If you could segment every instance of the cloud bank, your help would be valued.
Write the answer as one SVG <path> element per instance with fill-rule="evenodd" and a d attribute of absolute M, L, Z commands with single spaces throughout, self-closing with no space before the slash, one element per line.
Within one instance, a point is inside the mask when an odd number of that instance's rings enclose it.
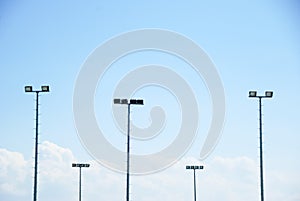
<path fill-rule="evenodd" d="M 197 195 L 200 200 L 221 201 L 248 201 L 259 200 L 259 191 L 258 168 L 257 161 L 247 157 L 231 157 L 233 158 L 216 157 L 212 159 L 204 165 L 204 170 L 197 171 Z M 38 199 L 45 201 L 66 201 L 78 199 L 78 169 L 70 167 L 73 162 L 78 162 L 70 149 L 62 147 L 51 142 L 45 141 L 40 146 L 38 186 Z M 179 201 L 193 200 L 193 171 L 184 169 L 186 164 L 193 164 L 202 165 L 199 161 L 194 158 L 185 157 L 169 169 L 158 173 L 144 176 L 131 176 L 131 200 L 146 201 L 162 200 Z M 10 151 L 6 149 L 0 148 L 0 196 L 1 200 L 9 201 L 32 200 L 33 160 L 25 159 L 21 153 Z M 103 167 L 94 161 L 83 161 L 90 163 L 92 167 L 82 169 L 82 200 L 101 200 L 117 201 L 125 199 L 125 175 L 113 172 Z M 266 198 L 275 201 L 293 201 L 300 200 L 299 188 L 300 184 L 299 178 L 291 173 L 269 171 L 265 187 L 266 191 Z"/>

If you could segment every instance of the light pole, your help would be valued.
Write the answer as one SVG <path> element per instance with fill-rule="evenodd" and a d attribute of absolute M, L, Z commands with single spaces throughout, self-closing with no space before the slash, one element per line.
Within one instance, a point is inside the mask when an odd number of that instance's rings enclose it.
<path fill-rule="evenodd" d="M 272 98 L 273 96 L 273 92 L 271 91 L 266 91 L 264 96 L 257 96 L 257 92 L 255 91 L 249 91 L 249 98 L 258 98 L 259 100 L 259 134 L 260 156 L 260 177 L 261 197 L 261 201 L 264 201 L 264 193 L 263 176 L 263 157 L 262 132 L 262 99 L 265 98 Z"/>
<path fill-rule="evenodd" d="M 192 169 L 194 174 L 194 201 L 196 201 L 196 175 L 195 171 L 199 169 L 203 169 L 205 167 L 201 166 L 186 166 L 186 169 Z"/>
<path fill-rule="evenodd" d="M 130 158 L 130 105 L 143 105 L 144 103 L 145 102 L 141 99 L 114 99 L 114 104 L 123 104 L 127 105 L 128 112 L 128 116 L 127 123 L 128 124 L 127 129 L 127 171 L 126 188 L 126 201 L 129 201 L 129 178 Z"/>
<path fill-rule="evenodd" d="M 37 179 L 38 161 L 38 124 L 39 126 L 38 122 L 39 104 L 39 93 L 42 92 L 49 92 L 49 86 L 41 86 L 41 90 L 34 90 L 33 91 L 32 86 L 25 86 L 25 92 L 28 93 L 26 92 L 36 93 L 36 117 L 35 138 L 35 157 L 34 174 L 34 184 L 33 197 L 33 201 L 36 201 L 37 199 Z"/>
<path fill-rule="evenodd" d="M 72 167 L 79 167 L 79 201 L 81 201 L 81 168 L 84 167 L 88 168 L 90 165 L 90 164 L 75 163 L 72 163 Z"/>

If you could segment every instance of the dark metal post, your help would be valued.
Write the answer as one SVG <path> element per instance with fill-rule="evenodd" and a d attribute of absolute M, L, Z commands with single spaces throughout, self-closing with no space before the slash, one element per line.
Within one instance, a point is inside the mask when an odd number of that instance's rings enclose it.
<path fill-rule="evenodd" d="M 205 168 L 201 165 L 202 166 L 198 166 L 192 165 L 193 166 L 188 165 L 187 164 L 186 169 L 191 170 L 191 169 L 193 170 L 194 182 L 194 201 L 198 200 L 197 199 L 197 195 L 196 197 L 197 194 L 196 187 L 196 170 Z"/>
<path fill-rule="evenodd" d="M 126 104 L 127 106 L 128 111 L 127 114 L 128 114 L 127 123 L 128 124 L 127 127 L 127 167 L 126 190 L 126 201 L 129 201 L 129 195 L 130 175 L 130 106 L 131 104 L 136 105 L 143 105 L 144 103 L 142 99 L 120 99 L 118 98 L 113 100 L 114 104 Z"/>
<path fill-rule="evenodd" d="M 130 160 L 129 162 L 130 158 L 130 103 L 128 103 L 128 119 L 127 136 L 127 176 L 126 187 L 127 185 L 126 192 L 126 201 L 129 201 L 129 176 Z"/>
<path fill-rule="evenodd" d="M 263 178 L 263 155 L 262 138 L 262 97 L 259 97 L 259 129 L 260 133 L 259 131 L 260 144 L 259 142 L 260 146 L 260 175 L 261 191 L 261 201 L 264 201 L 264 195 Z"/>
<path fill-rule="evenodd" d="M 36 201 L 37 199 L 37 174 L 38 170 L 37 172 L 38 166 L 38 119 L 39 113 L 38 115 L 39 111 L 39 91 L 36 91 L 36 126 L 35 131 L 36 129 L 35 138 L 36 138 L 35 141 L 35 161 L 34 178 L 34 185 L 33 200 Z"/>
<path fill-rule="evenodd" d="M 72 163 L 72 167 L 78 167 L 79 169 L 79 201 L 81 201 L 81 173 L 82 175 L 81 170 L 82 172 L 81 168 L 83 167 L 87 167 L 86 168 L 90 167 L 90 164 L 76 163 Z"/>
<path fill-rule="evenodd" d="M 196 201 L 196 175 L 195 171 L 197 170 L 193 169 L 194 171 L 194 201 Z"/>
<path fill-rule="evenodd" d="M 79 201 L 81 201 L 81 167 L 79 167 L 80 171 L 79 169 Z"/>
<path fill-rule="evenodd" d="M 33 194 L 33 201 L 37 201 L 37 183 L 38 165 L 38 137 L 39 133 L 38 130 L 39 122 L 38 124 L 39 110 L 39 92 L 49 92 L 49 86 L 44 86 L 41 86 L 41 90 L 33 90 L 32 86 L 25 86 L 25 92 L 36 93 L 36 114 L 35 123 L 36 121 L 35 130 L 35 153 L 34 170 L 34 177 Z"/>
<path fill-rule="evenodd" d="M 260 149 L 259 153 L 260 157 L 260 185 L 261 201 L 264 201 L 264 193 L 263 176 L 263 144 L 262 139 L 263 141 L 262 130 L 262 98 L 272 98 L 273 96 L 273 91 L 265 91 L 265 95 L 263 96 L 258 96 L 256 91 L 249 91 L 249 98 L 259 98 L 259 143 Z"/>

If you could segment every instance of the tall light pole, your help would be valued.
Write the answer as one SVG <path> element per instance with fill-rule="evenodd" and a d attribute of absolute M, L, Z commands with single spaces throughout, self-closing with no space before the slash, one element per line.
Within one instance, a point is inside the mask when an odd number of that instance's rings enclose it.
<path fill-rule="evenodd" d="M 35 157 L 34 174 L 34 184 L 33 197 L 33 201 L 36 201 L 37 199 L 37 180 L 38 162 L 38 124 L 39 126 L 38 122 L 39 104 L 39 93 L 44 92 L 49 92 L 49 86 L 41 86 L 41 90 L 34 90 L 33 91 L 32 86 L 25 86 L 25 92 L 28 93 L 26 92 L 36 93 L 36 117 L 35 138 Z"/>
<path fill-rule="evenodd" d="M 249 98 L 258 98 L 259 100 L 259 137 L 260 155 L 260 184 L 261 190 L 260 188 L 261 196 L 261 201 L 264 201 L 264 193 L 263 176 L 263 153 L 262 136 L 262 99 L 265 98 L 272 98 L 273 96 L 273 92 L 271 91 L 266 91 L 264 96 L 258 96 L 256 91 L 249 91 Z"/>
<path fill-rule="evenodd" d="M 195 174 L 196 170 L 205 168 L 202 166 L 186 166 L 186 169 L 190 169 L 188 170 L 192 169 L 194 174 L 194 201 L 196 201 L 196 172 Z"/>
<path fill-rule="evenodd" d="M 127 170 L 126 187 L 126 201 L 129 201 L 129 177 L 130 159 L 130 105 L 143 105 L 144 103 L 145 102 L 141 99 L 114 99 L 114 104 L 123 104 L 127 105 L 128 112 L 128 116 L 127 123 L 128 124 L 127 129 Z"/>
<path fill-rule="evenodd" d="M 90 165 L 90 164 L 75 163 L 72 163 L 72 167 L 78 167 L 79 169 L 79 201 L 81 201 L 81 168 L 84 167 L 88 168 Z"/>

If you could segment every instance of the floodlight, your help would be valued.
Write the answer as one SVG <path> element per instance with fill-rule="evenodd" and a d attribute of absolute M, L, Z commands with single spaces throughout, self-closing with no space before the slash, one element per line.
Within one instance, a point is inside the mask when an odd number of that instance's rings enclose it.
<path fill-rule="evenodd" d="M 42 92 L 49 92 L 49 86 L 41 86 Z"/>
<path fill-rule="evenodd" d="M 255 91 L 249 91 L 249 97 L 257 97 L 257 92 Z"/>
<path fill-rule="evenodd" d="M 141 99 L 130 99 L 130 104 L 143 105 L 143 100 Z"/>
<path fill-rule="evenodd" d="M 114 104 L 128 104 L 128 100 L 126 99 L 114 99 Z"/>
<path fill-rule="evenodd" d="M 121 99 L 121 104 L 128 104 L 128 100 L 126 99 Z"/>
<path fill-rule="evenodd" d="M 266 97 L 271 98 L 273 95 L 273 91 L 266 91 L 265 94 Z"/>
<path fill-rule="evenodd" d="M 136 99 L 130 99 L 130 104 L 136 104 Z"/>
<path fill-rule="evenodd" d="M 194 169 L 192 170 L 202 169 L 205 167 L 201 165 L 202 166 L 188 166 L 190 165 L 186 166 L 186 169 Z"/>
<path fill-rule="evenodd" d="M 114 99 L 114 104 L 120 104 L 121 102 L 121 100 L 119 99 Z"/>
<path fill-rule="evenodd" d="M 32 86 L 25 86 L 25 92 L 32 92 Z"/>
<path fill-rule="evenodd" d="M 141 99 L 137 99 L 139 100 L 136 100 L 136 104 L 143 105 L 144 103 L 145 102 Z"/>
<path fill-rule="evenodd" d="M 76 163 L 72 163 L 72 167 L 80 167 L 78 168 L 84 167 L 88 167 L 91 165 L 89 164 Z"/>

